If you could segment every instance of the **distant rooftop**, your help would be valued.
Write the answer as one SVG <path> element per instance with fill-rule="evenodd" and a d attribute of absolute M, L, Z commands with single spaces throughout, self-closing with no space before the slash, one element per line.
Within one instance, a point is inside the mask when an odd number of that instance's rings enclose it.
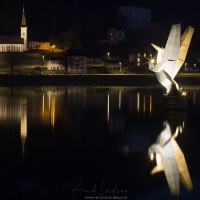
<path fill-rule="evenodd" d="M 18 35 L 0 35 L 0 44 L 24 44 L 24 42 L 23 38 L 22 38 Z"/>

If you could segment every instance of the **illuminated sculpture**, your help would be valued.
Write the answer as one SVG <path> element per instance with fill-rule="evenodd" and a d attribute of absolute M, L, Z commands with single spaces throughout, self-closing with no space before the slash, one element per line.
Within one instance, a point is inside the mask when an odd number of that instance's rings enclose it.
<path fill-rule="evenodd" d="M 188 191 L 192 190 L 193 186 L 192 183 L 187 166 L 184 156 L 180 148 L 175 140 L 175 138 L 182 129 L 179 125 L 176 130 L 175 133 L 172 137 L 170 127 L 168 123 L 165 123 L 165 128 L 158 137 L 156 143 L 155 143 L 149 147 L 148 153 L 152 161 L 154 158 L 154 154 L 156 157 L 156 161 L 157 165 L 151 172 L 151 174 L 153 174 L 164 170 L 165 174 L 170 190 L 171 194 L 175 195 L 179 195 L 180 186 L 179 179 Z"/>
<path fill-rule="evenodd" d="M 160 84 L 164 86 L 166 89 L 166 93 L 168 97 L 173 96 L 179 96 L 177 95 L 185 96 L 186 94 L 179 86 L 174 79 L 178 72 L 182 66 L 185 60 L 194 30 L 194 28 L 190 26 L 188 26 L 188 27 L 182 36 L 181 35 L 181 25 L 179 24 L 174 24 L 176 25 L 172 25 L 171 29 L 165 48 L 161 48 L 153 44 L 151 45 L 158 51 L 157 56 L 158 57 L 154 60 L 153 58 L 149 64 L 149 69 L 154 72 L 155 72 L 157 78 Z"/>

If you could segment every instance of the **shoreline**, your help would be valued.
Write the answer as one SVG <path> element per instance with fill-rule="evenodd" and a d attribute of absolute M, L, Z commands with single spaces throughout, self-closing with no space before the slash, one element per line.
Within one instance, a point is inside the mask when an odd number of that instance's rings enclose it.
<path fill-rule="evenodd" d="M 126 74 L 97 74 L 93 75 L 83 74 L 78 74 L 74 75 L 70 74 L 71 75 L 0 75 L 0 86 L 153 86 L 160 85 L 155 75 L 153 74 L 130 74 L 132 75 Z M 180 74 L 175 79 L 179 85 L 200 85 L 200 75 L 196 74 L 197 75 Z"/>

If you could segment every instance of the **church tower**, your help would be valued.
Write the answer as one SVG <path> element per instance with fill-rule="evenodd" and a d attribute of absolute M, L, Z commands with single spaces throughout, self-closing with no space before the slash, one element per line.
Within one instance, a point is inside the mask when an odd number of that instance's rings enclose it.
<path fill-rule="evenodd" d="M 23 51 L 27 51 L 28 50 L 27 39 L 27 29 L 28 27 L 26 25 L 26 21 L 24 7 L 24 3 L 23 5 L 22 20 L 20 28 L 21 30 L 21 38 L 25 39 L 24 40 Z"/>

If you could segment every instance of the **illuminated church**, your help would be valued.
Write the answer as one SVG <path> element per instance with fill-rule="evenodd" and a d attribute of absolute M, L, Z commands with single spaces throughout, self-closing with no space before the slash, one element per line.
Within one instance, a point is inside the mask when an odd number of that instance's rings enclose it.
<path fill-rule="evenodd" d="M 25 14 L 24 7 L 23 5 L 22 19 L 20 28 L 21 30 L 21 34 L 19 35 L 0 35 L 0 52 L 23 52 L 28 50 L 27 39 L 27 28 Z"/>

